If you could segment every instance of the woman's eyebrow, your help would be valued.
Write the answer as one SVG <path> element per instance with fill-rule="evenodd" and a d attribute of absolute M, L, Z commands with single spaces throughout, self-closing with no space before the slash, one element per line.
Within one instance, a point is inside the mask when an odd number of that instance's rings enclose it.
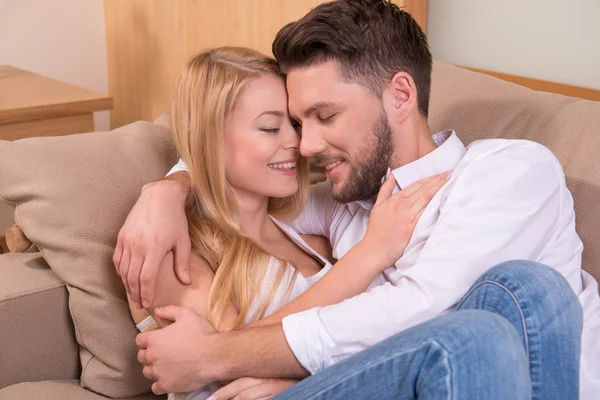
<path fill-rule="evenodd" d="M 255 118 L 255 120 L 259 118 L 264 115 L 273 115 L 278 117 L 282 117 L 284 116 L 284 112 L 280 111 L 264 111 Z"/>

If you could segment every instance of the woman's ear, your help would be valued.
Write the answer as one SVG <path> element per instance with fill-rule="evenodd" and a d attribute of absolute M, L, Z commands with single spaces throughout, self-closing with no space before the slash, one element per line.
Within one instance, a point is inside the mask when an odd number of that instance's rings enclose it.
<path fill-rule="evenodd" d="M 398 72 L 391 79 L 385 89 L 382 97 L 385 111 L 390 119 L 396 123 L 400 123 L 413 113 L 417 105 L 417 90 L 413 79 L 411 75 L 405 72 Z"/>

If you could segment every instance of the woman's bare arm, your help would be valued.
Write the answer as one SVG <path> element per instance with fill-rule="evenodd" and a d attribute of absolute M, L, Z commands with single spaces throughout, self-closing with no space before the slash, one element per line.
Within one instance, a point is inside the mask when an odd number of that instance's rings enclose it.
<path fill-rule="evenodd" d="M 190 308 L 204 316 L 209 293 L 214 279 L 214 273 L 202 258 L 192 252 L 190 260 L 191 285 L 183 285 L 175 275 L 174 266 L 174 256 L 172 252 L 169 252 L 163 261 L 159 268 L 156 281 L 155 296 L 155 303 L 157 307 L 168 305 L 177 305 L 183 307 Z M 167 323 L 154 315 L 154 308 L 143 310 L 137 309 L 134 303 L 128 298 L 133 319 L 136 323 L 140 322 L 150 314 L 162 328 Z M 224 317 L 225 326 L 234 321 L 237 316 L 237 311 L 233 305 L 229 305 Z"/>

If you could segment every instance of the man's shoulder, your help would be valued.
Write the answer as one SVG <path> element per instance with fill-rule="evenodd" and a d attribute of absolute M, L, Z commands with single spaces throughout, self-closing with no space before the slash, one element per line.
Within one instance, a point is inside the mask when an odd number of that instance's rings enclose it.
<path fill-rule="evenodd" d="M 472 142 L 469 146 L 464 158 L 455 169 L 456 180 L 454 187 L 461 188 L 458 193 L 480 197 L 508 196 L 522 198 L 552 196 L 566 189 L 565 177 L 560 163 L 553 153 L 546 147 L 536 142 L 524 140 L 489 139 Z"/>
<path fill-rule="evenodd" d="M 510 164 L 527 165 L 531 167 L 546 165 L 544 166 L 553 165 L 562 173 L 560 163 L 550 149 L 539 143 L 530 140 L 508 139 L 487 139 L 475 141 L 468 145 L 466 154 L 461 164 L 469 164 L 473 162 L 484 163 L 505 164 Z"/>

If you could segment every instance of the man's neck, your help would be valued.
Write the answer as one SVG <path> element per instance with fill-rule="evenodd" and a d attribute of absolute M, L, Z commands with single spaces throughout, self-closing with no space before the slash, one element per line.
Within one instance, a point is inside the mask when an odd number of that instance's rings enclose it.
<path fill-rule="evenodd" d="M 397 133 L 394 137 L 394 146 L 395 150 L 390 163 L 390 168 L 395 169 L 413 162 L 425 156 L 435 150 L 437 147 L 430 133 L 429 128 L 426 122 L 420 118 L 416 121 L 407 121 L 406 126 L 402 127 L 402 134 Z"/>

